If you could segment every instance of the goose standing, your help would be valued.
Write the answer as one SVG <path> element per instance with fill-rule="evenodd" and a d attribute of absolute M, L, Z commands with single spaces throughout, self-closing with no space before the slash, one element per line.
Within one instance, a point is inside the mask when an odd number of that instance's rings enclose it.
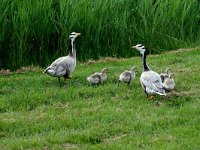
<path fill-rule="evenodd" d="M 132 81 L 133 80 L 135 79 L 135 67 L 134 66 L 130 69 L 132 70 L 126 70 L 120 74 L 119 79 L 118 85 L 119 87 L 119 82 L 123 82 L 127 83 L 128 87 Z"/>
<path fill-rule="evenodd" d="M 75 41 L 76 37 L 78 37 L 81 33 L 72 32 L 69 37 L 71 41 L 71 45 L 72 49 L 67 56 L 64 56 L 57 59 L 49 66 L 45 69 L 44 73 L 46 73 L 51 76 L 59 78 L 58 79 L 59 85 L 60 83 L 60 77 L 64 77 L 65 80 L 70 78 L 70 75 L 74 70 L 76 66 L 76 56 Z"/>
<path fill-rule="evenodd" d="M 104 69 L 100 72 L 96 72 L 88 77 L 87 78 L 88 82 L 92 85 L 98 85 L 102 83 L 107 80 L 107 76 L 108 70 L 107 68 L 102 68 Z"/>
<path fill-rule="evenodd" d="M 174 75 L 171 71 L 170 69 L 166 69 L 165 73 L 161 73 L 160 76 L 161 77 L 163 86 L 166 91 L 169 92 L 175 88 L 175 83 L 173 79 L 172 78 L 173 74 Z"/>
<path fill-rule="evenodd" d="M 137 44 L 136 46 L 132 46 L 132 48 L 135 48 L 142 54 L 143 72 L 141 75 L 140 80 L 142 87 L 144 90 L 144 91 L 147 95 L 148 98 L 148 94 L 154 94 L 165 95 L 166 97 L 166 94 L 162 84 L 161 78 L 159 74 L 153 71 L 147 66 L 146 61 L 146 51 L 145 47 L 141 44 Z"/>

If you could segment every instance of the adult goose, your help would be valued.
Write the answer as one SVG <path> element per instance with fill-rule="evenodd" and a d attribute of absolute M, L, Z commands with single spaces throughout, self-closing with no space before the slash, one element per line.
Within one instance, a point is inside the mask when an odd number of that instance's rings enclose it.
<path fill-rule="evenodd" d="M 96 72 L 91 75 L 88 77 L 87 78 L 88 82 L 92 85 L 98 85 L 102 83 L 107 80 L 107 76 L 108 70 L 107 68 L 102 68 L 104 69 L 100 72 Z"/>
<path fill-rule="evenodd" d="M 135 79 L 135 67 L 134 66 L 130 69 L 132 70 L 126 70 L 120 74 L 119 78 L 118 87 L 120 82 L 124 82 L 127 83 L 128 87 L 132 81 L 133 80 Z"/>
<path fill-rule="evenodd" d="M 76 66 L 76 56 L 75 41 L 76 37 L 78 37 L 81 33 L 72 32 L 69 37 L 71 41 L 71 50 L 67 56 L 64 56 L 57 59 L 49 66 L 45 69 L 44 73 L 46 73 L 51 76 L 59 78 L 58 79 L 59 85 L 60 83 L 60 77 L 64 77 L 65 80 L 70 78 L 70 75 L 74 70 Z"/>
<path fill-rule="evenodd" d="M 141 53 L 142 57 L 142 61 L 143 71 L 141 75 L 140 80 L 142 87 L 144 91 L 147 95 L 148 98 L 148 94 L 155 94 L 164 95 L 166 96 L 165 90 L 164 90 L 161 79 L 160 75 L 156 72 L 153 71 L 147 66 L 146 61 L 146 54 L 147 56 L 145 46 L 141 44 L 136 44 L 138 45 L 134 46 L 131 47 L 136 49 Z"/>

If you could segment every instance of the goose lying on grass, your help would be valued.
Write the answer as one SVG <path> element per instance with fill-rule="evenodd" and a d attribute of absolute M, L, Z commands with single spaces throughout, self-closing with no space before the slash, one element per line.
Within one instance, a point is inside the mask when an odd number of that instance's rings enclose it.
<path fill-rule="evenodd" d="M 136 46 L 132 46 L 132 48 L 136 48 L 142 55 L 142 61 L 143 69 L 143 73 L 141 75 L 140 80 L 142 87 L 144 91 L 147 95 L 148 98 L 148 94 L 157 94 L 166 96 L 166 94 L 162 84 L 162 81 L 160 75 L 156 72 L 153 71 L 147 66 L 146 61 L 146 51 L 145 47 L 141 44 L 137 44 Z"/>
<path fill-rule="evenodd" d="M 109 69 L 105 68 L 100 72 L 96 72 L 88 77 L 87 78 L 88 82 L 92 85 L 98 85 L 102 83 L 107 80 L 107 76 L 108 70 Z"/>
<path fill-rule="evenodd" d="M 173 74 L 174 75 L 171 71 L 170 69 L 166 69 L 165 73 L 161 73 L 160 76 L 161 77 L 163 86 L 166 91 L 169 92 L 175 88 L 175 83 L 173 79 L 172 78 Z"/>
<path fill-rule="evenodd" d="M 51 76 L 59 78 L 58 79 L 59 85 L 60 83 L 60 77 L 64 77 L 65 80 L 70 78 L 70 75 L 74 70 L 76 66 L 76 56 L 75 41 L 76 37 L 78 37 L 81 33 L 72 32 L 69 37 L 71 40 L 71 45 L 72 49 L 67 56 L 64 56 L 57 59 L 49 66 L 45 69 L 44 73 L 46 73 Z"/>
<path fill-rule="evenodd" d="M 135 79 L 135 67 L 134 66 L 130 69 L 132 70 L 126 70 L 120 74 L 119 78 L 118 87 L 120 82 L 124 82 L 127 83 L 128 87 L 132 81 L 133 80 Z"/>

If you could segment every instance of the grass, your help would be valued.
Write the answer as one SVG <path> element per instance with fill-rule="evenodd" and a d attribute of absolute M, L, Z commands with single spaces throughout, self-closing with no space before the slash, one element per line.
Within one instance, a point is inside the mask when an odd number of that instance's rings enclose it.
<path fill-rule="evenodd" d="M 126 51 L 134 44 L 141 43 L 145 45 L 149 48 L 151 53 L 160 53 L 169 49 L 174 49 L 199 45 L 200 41 L 200 29 L 199 27 L 200 17 L 199 13 L 200 7 L 198 0 L 149 0 L 100 0 L 96 1 L 82 0 L 6 0 L 1 0 L 0 7 L 0 34 L 0 68 L 16 70 L 22 66 L 38 65 L 44 67 L 58 57 L 68 54 L 69 40 L 68 36 L 73 31 L 83 33 L 77 40 L 77 50 L 79 54 L 78 60 L 83 62 L 89 59 L 99 59 L 102 57 L 130 57 L 137 54 L 131 51 Z"/>
<path fill-rule="evenodd" d="M 87 63 L 79 63 L 73 74 L 73 78 L 66 83 L 62 82 L 61 89 L 56 79 L 42 73 L 43 69 L 33 67 L 27 68 L 23 68 L 15 72 L 4 71 L 5 76 L 1 71 L 0 82 L 0 136 L 1 140 L 0 145 L 0 149 L 4 150 L 9 149 L 66 149 L 70 148 L 75 149 L 171 149 L 200 149 L 200 137 L 199 133 L 200 127 L 199 121 L 200 105 L 200 78 L 199 74 L 200 70 L 199 65 L 200 53 L 199 48 L 195 50 L 189 50 L 175 51 L 158 55 L 151 55 L 147 57 L 147 62 L 152 69 L 158 72 L 162 72 L 167 68 L 171 68 L 175 74 L 176 90 L 171 93 L 166 97 L 157 96 L 152 100 L 147 100 L 141 88 L 139 81 L 139 77 L 141 73 L 141 57 L 134 57 L 130 59 L 115 59 L 111 58 L 103 59 L 97 62 L 91 61 Z M 92 87 L 86 82 L 86 77 L 93 72 L 100 70 L 105 67 L 110 68 L 109 80 L 105 83 L 97 87 Z M 118 87 L 116 83 L 118 74 L 124 70 L 132 67 L 134 64 L 137 69 L 136 78 L 130 88 L 126 84 L 122 84 Z"/>

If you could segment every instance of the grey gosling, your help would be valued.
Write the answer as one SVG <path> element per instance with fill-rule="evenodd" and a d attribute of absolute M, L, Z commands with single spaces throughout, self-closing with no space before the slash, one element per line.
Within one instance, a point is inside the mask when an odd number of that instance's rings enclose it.
<path fill-rule="evenodd" d="M 171 69 L 166 69 L 165 73 L 161 73 L 160 76 L 162 80 L 162 82 L 164 89 L 168 92 L 172 91 L 175 87 L 175 83 L 173 78 L 172 80 L 172 76 L 174 75 L 171 71 Z"/>
<path fill-rule="evenodd" d="M 96 72 L 94 73 L 88 77 L 87 78 L 88 82 L 92 85 L 98 85 L 106 81 L 107 80 L 107 76 L 108 70 L 109 69 L 105 68 L 100 72 Z"/>
<path fill-rule="evenodd" d="M 128 87 L 129 86 L 131 82 L 135 79 L 135 67 L 134 66 L 130 69 L 132 70 L 126 70 L 120 74 L 119 78 L 118 87 L 119 85 L 120 82 L 124 82 L 127 83 Z"/>

